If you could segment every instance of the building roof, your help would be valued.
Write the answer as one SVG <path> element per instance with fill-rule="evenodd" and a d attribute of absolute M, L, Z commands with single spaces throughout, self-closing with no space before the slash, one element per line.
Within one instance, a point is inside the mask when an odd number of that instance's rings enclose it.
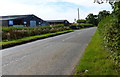
<path fill-rule="evenodd" d="M 30 15 L 14 15 L 4 16 L 0 16 L 0 20 L 8 20 L 15 19 L 19 19 L 24 18 L 30 16 L 36 16 L 32 14 L 28 14 Z"/>
<path fill-rule="evenodd" d="M 68 20 L 46 20 L 44 21 L 51 22 L 64 22 Z"/>

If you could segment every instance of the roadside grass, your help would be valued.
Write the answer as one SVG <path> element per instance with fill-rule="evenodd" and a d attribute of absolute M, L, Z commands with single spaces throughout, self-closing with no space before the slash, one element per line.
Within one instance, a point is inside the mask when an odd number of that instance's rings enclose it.
<path fill-rule="evenodd" d="M 100 36 L 98 33 L 98 31 L 96 31 L 95 34 L 89 44 L 85 51 L 85 52 L 78 65 L 76 68 L 74 75 L 117 75 L 119 74 L 115 68 L 116 67 L 113 60 L 110 58 L 110 53 L 104 49 L 103 45 L 101 45 L 101 41 Z"/>
<path fill-rule="evenodd" d="M 50 33 L 39 35 L 26 37 L 20 39 L 9 41 L 4 41 L 0 42 L 1 47 L 3 45 L 11 44 L 14 44 L 22 42 L 27 41 L 34 39 L 36 39 L 47 38 L 48 37 L 57 35 L 69 32 L 72 32 L 74 30 L 67 30 L 65 31 L 61 31 L 54 33 Z"/>

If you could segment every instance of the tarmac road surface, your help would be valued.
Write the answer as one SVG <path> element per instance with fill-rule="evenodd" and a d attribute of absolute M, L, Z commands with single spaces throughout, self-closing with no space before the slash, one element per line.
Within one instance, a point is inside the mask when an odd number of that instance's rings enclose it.
<path fill-rule="evenodd" d="M 79 30 L 76 30 L 76 31 L 65 34 L 40 40 L 39 40 L 25 44 L 9 48 L 1 50 L 0 52 L 2 52 L 2 74 L 5 75 L 71 75 L 71 74 L 75 67 L 78 63 L 80 59 L 80 58 L 83 54 L 84 51 L 91 39 L 93 35 L 96 30 L 96 27 L 93 27 L 91 28 Z"/>

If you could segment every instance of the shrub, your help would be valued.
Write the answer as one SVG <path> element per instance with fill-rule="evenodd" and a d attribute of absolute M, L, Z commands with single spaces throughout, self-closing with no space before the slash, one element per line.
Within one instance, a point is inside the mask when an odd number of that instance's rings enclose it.
<path fill-rule="evenodd" d="M 101 21 L 98 26 L 99 34 L 101 35 L 101 39 L 103 39 L 103 42 L 102 43 L 105 47 L 107 49 L 112 53 L 112 56 L 111 56 L 115 62 L 116 66 L 117 64 L 119 69 L 120 67 L 120 28 L 119 19 L 115 16 L 111 15 L 109 16 L 108 16 Z"/>
<path fill-rule="evenodd" d="M 3 27 L 2 30 L 2 40 L 5 41 L 14 40 L 19 39 L 25 37 L 38 35 L 43 34 L 56 32 L 61 31 L 68 30 L 71 28 L 67 27 L 66 27 L 61 24 L 59 25 L 55 25 L 51 27 L 49 26 L 34 27 Z"/>
<path fill-rule="evenodd" d="M 70 25 L 70 28 L 73 29 L 77 29 L 76 25 Z"/>
<path fill-rule="evenodd" d="M 116 51 L 120 50 L 120 24 L 118 23 L 118 19 L 111 15 L 101 21 L 99 24 L 98 29 L 99 29 L 99 33 L 100 33 L 102 37 L 100 37 L 104 39 L 103 40 L 105 47 L 107 47 L 112 51 Z"/>
<path fill-rule="evenodd" d="M 73 29 L 77 29 L 86 28 L 93 27 L 93 25 L 91 24 L 86 23 L 82 23 L 80 24 L 74 24 L 70 25 L 70 28 Z"/>
<path fill-rule="evenodd" d="M 64 24 L 59 24 L 55 25 L 52 25 L 52 28 L 55 28 L 64 27 Z"/>
<path fill-rule="evenodd" d="M 82 19 L 81 20 L 77 20 L 77 23 L 86 23 L 86 20 Z"/>
<path fill-rule="evenodd" d="M 89 27 L 93 27 L 93 24 L 86 24 L 88 23 L 84 24 L 86 23 L 81 23 L 80 26 L 84 28 Z"/>

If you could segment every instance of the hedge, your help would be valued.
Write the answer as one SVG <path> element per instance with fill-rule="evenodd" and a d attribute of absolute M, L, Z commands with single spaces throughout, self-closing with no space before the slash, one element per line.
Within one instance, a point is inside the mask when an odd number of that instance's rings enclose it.
<path fill-rule="evenodd" d="M 119 67 L 120 69 L 120 26 L 119 19 L 113 15 L 112 14 L 108 16 L 101 21 L 98 26 L 99 34 L 101 35 L 101 39 L 103 39 L 103 43 L 102 43 L 105 47 L 107 49 L 112 53 L 113 60 L 115 60 L 115 62 Z"/>
<path fill-rule="evenodd" d="M 99 32 L 101 35 L 103 39 L 104 43 L 104 45 L 110 49 L 112 51 L 116 51 L 120 50 L 120 24 L 118 23 L 118 19 L 115 17 L 111 15 L 107 17 L 100 22 L 98 27 L 99 31 Z"/>
<path fill-rule="evenodd" d="M 48 33 L 52 33 L 60 31 L 69 30 L 71 29 L 69 27 L 65 27 L 64 25 L 64 27 L 61 25 L 58 26 L 57 24 L 56 26 L 50 27 L 51 26 L 37 27 L 3 27 L 2 30 L 2 39 L 3 41 L 7 41 L 19 39 L 25 37 L 39 35 Z"/>
<path fill-rule="evenodd" d="M 77 29 L 86 28 L 93 27 L 95 25 L 86 23 L 82 23 L 80 24 L 74 24 L 70 25 L 70 28 L 73 29 Z"/>

